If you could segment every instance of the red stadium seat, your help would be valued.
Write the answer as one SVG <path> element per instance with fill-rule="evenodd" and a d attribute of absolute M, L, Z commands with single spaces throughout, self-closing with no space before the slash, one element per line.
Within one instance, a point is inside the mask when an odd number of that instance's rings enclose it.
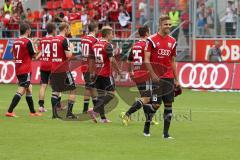
<path fill-rule="evenodd" d="M 34 10 L 34 18 L 37 20 L 41 19 L 40 18 L 40 13 L 37 9 L 35 12 Z"/>
<path fill-rule="evenodd" d="M 63 2 L 59 1 L 54 1 L 53 4 L 53 8 L 56 9 L 61 7 L 61 3 Z"/>
<path fill-rule="evenodd" d="M 50 10 L 53 9 L 53 2 L 52 1 L 48 1 L 46 4 L 46 8 Z"/>
<path fill-rule="evenodd" d="M 68 5 L 66 3 L 62 3 L 61 7 L 63 8 L 61 9 L 68 9 Z"/>
<path fill-rule="evenodd" d="M 82 9 L 84 7 L 82 5 L 78 4 L 76 6 L 77 9 Z"/>
<path fill-rule="evenodd" d="M 63 0 L 62 3 L 63 4 L 67 4 L 65 5 L 69 8 L 67 9 L 70 9 L 74 7 L 74 3 L 73 0 Z"/>

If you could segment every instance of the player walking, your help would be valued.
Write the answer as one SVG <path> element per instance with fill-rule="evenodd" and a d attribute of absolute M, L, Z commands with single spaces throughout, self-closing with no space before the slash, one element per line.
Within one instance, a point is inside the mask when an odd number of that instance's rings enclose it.
<path fill-rule="evenodd" d="M 144 27 L 140 27 L 138 31 L 141 39 L 134 44 L 131 51 L 129 55 L 128 61 L 132 63 L 134 67 L 130 67 L 132 71 L 130 71 L 131 76 L 133 80 L 136 84 L 138 89 L 141 96 L 141 98 L 135 101 L 133 105 L 131 106 L 127 112 L 122 112 L 120 116 L 122 118 L 122 122 L 124 125 L 128 125 L 130 118 L 131 114 L 135 113 L 138 110 L 144 105 L 150 106 L 149 105 L 151 104 L 147 104 L 150 102 L 151 92 L 152 87 L 150 77 L 148 72 L 146 69 L 144 62 L 144 52 L 146 45 L 146 40 L 149 35 L 150 31 L 148 26 L 142 26 Z M 158 123 L 154 121 L 154 125 Z"/>
<path fill-rule="evenodd" d="M 154 83 L 155 88 L 152 95 L 151 100 L 153 104 L 153 107 L 149 107 L 144 110 L 147 115 L 148 113 L 147 119 L 145 123 L 144 130 L 144 135 L 150 135 L 150 121 L 152 117 L 151 115 L 154 114 L 159 107 L 163 100 L 164 106 L 164 116 L 163 114 L 164 121 L 163 138 L 167 139 L 172 138 L 169 134 L 169 129 L 171 121 L 172 115 L 172 104 L 174 101 L 174 83 L 178 87 L 180 86 L 178 80 L 178 76 L 176 72 L 176 62 L 175 64 L 176 48 L 177 44 L 175 39 L 169 35 L 171 26 L 170 18 L 166 15 L 162 15 L 159 20 L 159 24 L 160 30 L 155 34 L 148 37 L 148 41 L 146 47 L 145 56 L 145 60 L 146 66 Z M 153 64 L 159 64 L 165 66 L 168 70 L 162 75 L 158 75 L 155 67 L 154 69 Z"/>
<path fill-rule="evenodd" d="M 113 33 L 112 28 L 108 26 L 104 26 L 102 29 L 102 38 L 98 42 L 94 44 L 93 49 L 94 53 L 93 58 L 94 56 L 95 62 L 96 86 L 98 93 L 98 97 L 96 105 L 94 107 L 93 111 L 90 110 L 89 112 L 94 121 L 96 122 L 95 112 L 100 114 L 101 119 L 100 122 L 104 123 L 108 123 L 112 121 L 106 118 L 105 113 L 104 107 L 114 98 L 115 85 L 114 80 L 112 74 L 112 67 L 116 69 L 116 70 L 120 75 L 120 70 L 114 57 L 113 50 L 113 45 L 109 42 L 111 41 L 113 37 Z M 90 70 L 91 76 L 93 73 L 92 66 L 90 66 Z"/>
<path fill-rule="evenodd" d="M 12 52 L 14 54 L 15 66 L 15 72 L 18 80 L 18 84 L 19 86 L 17 91 L 13 98 L 8 110 L 8 111 L 5 115 L 9 117 L 16 117 L 15 113 L 13 111 L 19 102 L 22 96 L 26 93 L 26 100 L 29 107 L 30 112 L 30 116 L 41 116 L 41 114 L 36 112 L 34 108 L 34 103 L 32 97 L 31 73 L 32 71 L 32 59 L 35 55 L 36 53 L 33 45 L 31 41 L 28 37 L 29 37 L 31 33 L 31 29 L 29 25 L 30 24 L 24 23 L 20 25 L 20 37 L 15 40 L 13 45 Z"/>
<path fill-rule="evenodd" d="M 75 94 L 75 90 L 76 88 L 74 80 L 69 68 L 69 64 L 67 60 L 72 57 L 71 47 L 69 41 L 66 37 L 70 34 L 70 28 L 68 24 L 64 22 L 60 24 L 59 29 L 60 33 L 52 39 L 52 71 L 51 79 L 52 95 L 51 100 L 52 106 L 53 118 L 59 118 L 57 114 L 56 113 L 56 107 L 59 106 L 59 95 L 62 90 L 59 87 L 64 89 L 64 91 L 69 91 L 68 101 L 68 105 L 66 117 L 71 119 L 75 119 L 76 118 L 72 111 L 75 100 L 76 95 Z"/>
<path fill-rule="evenodd" d="M 44 106 L 44 99 L 47 86 L 49 82 L 50 78 L 52 63 L 52 40 L 56 33 L 56 27 L 54 23 L 48 23 L 46 27 L 47 33 L 47 35 L 40 40 L 39 49 L 41 52 L 41 56 L 40 60 L 41 62 L 40 71 L 40 75 L 41 79 L 40 81 L 39 100 L 38 102 L 39 106 L 39 112 L 45 112 L 47 111 Z"/>
<path fill-rule="evenodd" d="M 93 22 L 89 24 L 88 27 L 89 34 L 81 38 L 82 55 L 82 59 L 83 63 L 82 70 L 85 82 L 84 101 L 83 113 L 85 113 L 88 111 L 89 105 L 89 100 L 91 95 L 93 103 L 94 104 L 95 104 L 97 100 L 95 88 L 95 87 L 94 83 L 91 82 L 89 68 L 89 64 L 91 60 L 89 56 L 94 54 L 93 51 L 93 45 L 98 41 L 96 37 L 96 35 L 98 31 L 98 24 Z"/>

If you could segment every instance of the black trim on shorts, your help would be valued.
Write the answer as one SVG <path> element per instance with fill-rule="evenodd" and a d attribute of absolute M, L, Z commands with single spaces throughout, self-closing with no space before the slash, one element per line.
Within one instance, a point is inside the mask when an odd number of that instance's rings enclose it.
<path fill-rule="evenodd" d="M 28 88 L 30 86 L 31 82 L 31 73 L 24 73 L 26 74 L 17 75 L 18 83 L 19 86 L 21 87 Z"/>
<path fill-rule="evenodd" d="M 111 91 L 115 91 L 115 84 L 114 80 L 112 76 L 109 77 L 97 76 L 96 81 L 96 87 L 98 90 Z"/>
<path fill-rule="evenodd" d="M 57 92 L 71 91 L 72 90 L 76 89 L 76 87 L 74 79 L 70 71 L 66 72 L 58 73 L 52 73 L 51 75 L 50 82 L 52 89 L 53 90 Z"/>
<path fill-rule="evenodd" d="M 136 85 L 138 89 L 141 96 L 142 97 L 151 97 L 152 91 L 152 85 L 150 80 L 148 81 L 147 81 L 143 83 L 136 83 Z"/>
<path fill-rule="evenodd" d="M 95 88 L 95 83 L 91 81 L 90 72 L 83 72 L 83 75 L 85 83 L 85 88 L 89 88 L 87 89 L 91 88 Z"/>
<path fill-rule="evenodd" d="M 50 80 L 51 71 L 48 71 L 40 70 L 40 78 L 41 76 L 40 84 L 48 84 L 48 83 Z"/>
<path fill-rule="evenodd" d="M 151 102 L 156 104 L 161 104 L 163 100 L 164 103 L 170 103 L 174 102 L 174 79 L 172 78 L 162 78 L 159 82 L 155 83 L 153 83 L 153 90 L 151 98 Z"/>

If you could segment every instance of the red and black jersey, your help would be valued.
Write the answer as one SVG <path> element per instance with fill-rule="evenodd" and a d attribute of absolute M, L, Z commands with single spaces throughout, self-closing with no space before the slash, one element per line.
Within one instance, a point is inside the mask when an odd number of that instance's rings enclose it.
<path fill-rule="evenodd" d="M 52 72 L 56 71 L 56 70 L 60 65 L 64 64 L 64 63 L 67 59 L 65 52 L 66 51 L 70 51 L 70 45 L 69 41 L 66 37 L 59 35 L 52 38 Z"/>
<path fill-rule="evenodd" d="M 163 37 L 158 33 L 157 33 L 147 38 L 146 52 L 147 51 L 151 53 L 150 62 L 154 65 L 160 64 L 161 65 L 166 68 L 166 72 L 162 75 L 161 74 L 161 78 L 174 78 L 173 70 L 172 65 L 172 59 L 175 55 L 176 57 L 176 40 L 172 37 L 168 35 L 164 37 Z M 155 68 L 157 67 L 153 67 L 153 69 Z"/>
<path fill-rule="evenodd" d="M 15 62 L 15 69 L 16 75 L 19 75 L 29 73 L 32 71 L 31 65 L 32 57 L 35 53 L 34 47 L 30 39 L 29 39 L 25 37 L 19 37 L 21 38 L 17 38 L 14 42 L 12 50 L 14 56 Z"/>
<path fill-rule="evenodd" d="M 47 37 L 43 37 L 40 42 L 39 47 L 40 52 L 41 50 L 41 55 L 40 62 L 41 60 L 40 70 L 45 71 L 51 71 L 52 63 L 52 42 L 53 36 L 45 36 Z"/>
<path fill-rule="evenodd" d="M 146 69 L 144 62 L 144 53 L 146 45 L 146 41 L 144 40 L 140 40 L 134 44 L 128 58 L 129 61 L 133 63 L 134 69 L 133 67 L 134 78 L 137 82 L 138 79 L 144 80 L 142 81 L 148 80 L 148 71 Z"/>
<path fill-rule="evenodd" d="M 95 43 L 93 47 L 95 61 L 96 73 L 99 76 L 108 77 L 112 75 L 111 70 L 110 58 L 113 57 L 113 45 L 107 41 L 102 39 Z"/>
<path fill-rule="evenodd" d="M 83 64 L 82 69 L 83 72 L 87 72 L 88 70 L 89 61 L 89 57 L 92 57 L 94 54 L 93 49 L 93 45 L 98 41 L 97 38 L 96 38 L 92 35 L 87 35 L 81 38 L 81 46 L 82 56 L 82 60 Z"/>

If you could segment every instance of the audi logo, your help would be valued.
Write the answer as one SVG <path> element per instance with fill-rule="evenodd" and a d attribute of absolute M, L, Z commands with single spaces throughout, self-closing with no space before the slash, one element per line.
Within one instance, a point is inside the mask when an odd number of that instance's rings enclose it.
<path fill-rule="evenodd" d="M 6 61 L 0 61 L 0 83 L 8 83 L 12 82 L 15 76 L 15 65 L 13 61 L 9 61 L 5 62 Z M 13 73 L 9 76 L 8 77 L 8 72 L 10 67 L 14 68 L 13 69 Z"/>
<path fill-rule="evenodd" d="M 204 88 L 208 89 L 210 88 L 219 89 L 225 86 L 228 81 L 229 77 L 229 70 L 227 66 L 223 64 L 216 64 L 218 65 L 210 64 L 205 64 L 207 65 L 201 64 L 196 64 L 186 63 L 188 64 L 183 65 L 180 70 L 179 73 L 179 81 L 182 86 L 188 88 L 188 87 L 193 88 Z"/>

